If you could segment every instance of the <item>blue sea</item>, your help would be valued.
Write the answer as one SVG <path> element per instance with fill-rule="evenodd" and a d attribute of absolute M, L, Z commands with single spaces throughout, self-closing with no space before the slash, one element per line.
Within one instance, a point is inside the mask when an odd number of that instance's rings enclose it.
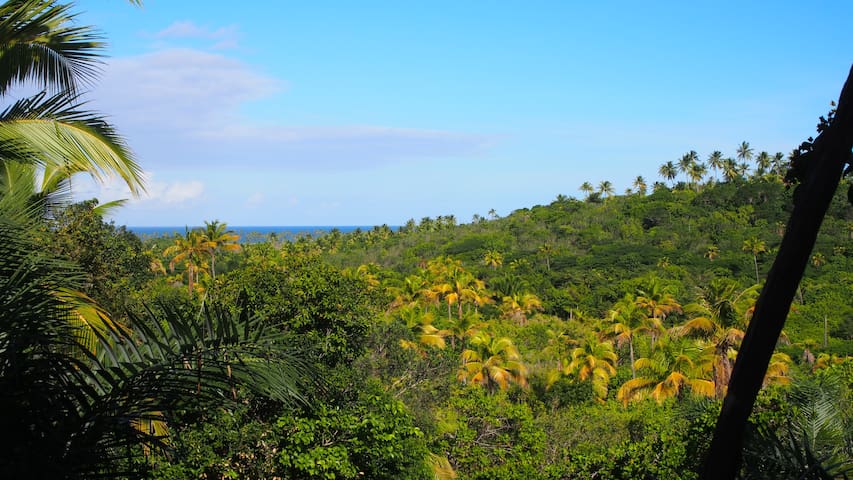
<path fill-rule="evenodd" d="M 372 230 L 374 226 L 232 226 L 228 225 L 228 229 L 240 235 L 242 241 L 263 241 L 272 234 L 281 239 L 291 239 L 306 235 L 315 237 L 326 234 L 335 229 L 343 233 L 348 233 L 360 229 L 365 231 Z M 143 239 L 170 236 L 178 233 L 183 234 L 188 230 L 204 227 L 196 226 L 128 226 L 127 229 Z M 399 227 L 391 227 L 394 231 Z"/>

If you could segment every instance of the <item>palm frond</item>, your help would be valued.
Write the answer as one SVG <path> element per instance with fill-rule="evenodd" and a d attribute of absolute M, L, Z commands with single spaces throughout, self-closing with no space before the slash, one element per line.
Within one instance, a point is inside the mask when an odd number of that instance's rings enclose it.
<path fill-rule="evenodd" d="M 83 84 L 90 83 L 97 75 L 104 44 L 100 41 L 100 37 L 92 27 L 74 25 L 76 15 L 70 13 L 71 4 L 61 4 L 52 0 L 19 0 L 5 2 L 0 8 L 0 73 L 0 95 L 5 94 L 12 86 L 34 82 L 41 87 L 65 91 L 75 91 Z"/>
<path fill-rule="evenodd" d="M 57 168 L 67 176 L 81 172 L 89 173 L 100 182 L 114 175 L 121 177 L 134 195 L 144 191 L 144 180 L 142 170 L 135 161 L 125 142 L 105 119 L 89 111 L 80 110 L 77 97 L 64 92 L 49 96 L 43 92 L 34 96 L 17 101 L 0 114 L 0 157 L 5 161 L 15 160 L 24 163 L 34 163 Z"/>

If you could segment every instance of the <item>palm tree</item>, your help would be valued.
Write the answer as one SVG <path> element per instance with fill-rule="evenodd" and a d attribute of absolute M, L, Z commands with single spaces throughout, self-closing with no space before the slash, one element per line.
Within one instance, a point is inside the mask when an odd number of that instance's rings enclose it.
<path fill-rule="evenodd" d="M 695 162 L 691 164 L 688 174 L 690 178 L 691 182 L 694 186 L 694 187 L 698 192 L 700 183 L 707 171 L 706 167 L 703 163 L 699 162 Z"/>
<path fill-rule="evenodd" d="M 451 340 L 451 348 L 456 349 L 456 340 L 462 341 L 472 336 L 487 325 L 483 320 L 481 315 L 477 312 L 469 312 L 464 314 L 461 318 L 452 318 L 447 321 L 447 328 L 443 331 L 446 331 Z"/>
<path fill-rule="evenodd" d="M 720 252 L 719 247 L 715 245 L 709 245 L 705 254 L 704 253 L 705 258 L 708 258 L 710 262 L 711 261 L 713 262 L 718 256 L 719 258 Z"/>
<path fill-rule="evenodd" d="M 716 398 L 722 399 L 730 378 L 736 347 L 740 344 L 757 296 L 757 285 L 740 291 L 736 282 L 728 279 L 714 279 L 703 291 L 699 302 L 685 307 L 685 311 L 692 317 L 683 324 L 672 329 L 671 333 L 675 338 L 687 335 L 697 336 L 709 342 L 708 347 L 713 356 L 712 366 Z"/>
<path fill-rule="evenodd" d="M 663 322 L 669 314 L 681 312 L 681 306 L 670 292 L 668 288 L 661 283 L 657 278 L 652 277 L 648 281 L 638 292 L 635 302 L 638 307 L 646 312 L 647 316 L 647 322 L 643 329 L 651 335 L 651 347 L 654 348 L 654 344 L 657 338 L 665 332 Z"/>
<path fill-rule="evenodd" d="M 448 319 L 451 319 L 451 306 L 456 304 L 458 318 L 462 318 L 463 310 L 463 303 L 472 303 L 479 306 L 491 301 L 485 289 L 485 283 L 463 268 L 461 261 L 446 257 L 438 257 L 428 262 L 428 269 L 432 275 L 434 283 L 431 289 L 437 297 L 443 297 L 447 303 Z"/>
<path fill-rule="evenodd" d="M 660 176 L 669 181 L 673 183 L 677 175 L 677 168 L 671 160 L 660 166 L 659 172 Z"/>
<path fill-rule="evenodd" d="M 432 323 L 434 319 L 432 312 L 425 312 L 417 307 L 410 306 L 400 309 L 396 314 L 405 324 L 412 334 L 416 339 L 416 341 L 401 339 L 399 343 L 404 348 L 413 350 L 423 356 L 425 352 L 422 347 L 427 347 L 441 349 L 445 348 L 446 344 L 444 338 L 450 333 L 436 328 Z"/>
<path fill-rule="evenodd" d="M 401 285 L 390 286 L 386 287 L 387 292 L 393 299 L 389 305 L 390 310 L 418 305 L 421 300 L 426 300 L 425 304 L 435 303 L 435 298 L 424 276 L 415 274 L 407 276 L 403 281 Z"/>
<path fill-rule="evenodd" d="M 546 268 L 549 272 L 551 270 L 550 263 L 550 259 L 554 252 L 553 245 L 547 242 L 539 247 L 538 252 L 540 254 L 545 258 Z"/>
<path fill-rule="evenodd" d="M 606 199 L 614 193 L 614 191 L 611 181 L 605 180 L 599 183 L 598 192 L 600 194 Z"/>
<path fill-rule="evenodd" d="M 608 341 L 602 341 L 593 333 L 588 333 L 576 348 L 571 351 L 571 361 L 564 366 L 564 374 L 577 376 L 580 381 L 591 380 L 597 402 L 603 403 L 607 396 L 607 388 L 610 378 L 616 374 L 615 366 L 618 356 L 614 353 L 612 344 Z"/>
<path fill-rule="evenodd" d="M 232 231 L 227 229 L 227 224 L 215 220 L 212 222 L 205 221 L 205 227 L 203 233 L 203 239 L 210 244 L 210 252 L 211 264 L 210 269 L 212 278 L 215 280 L 215 253 L 220 250 L 225 251 L 239 251 L 241 247 L 238 242 L 239 240 L 239 235 Z"/>
<path fill-rule="evenodd" d="M 191 230 L 187 229 L 185 235 L 175 234 L 174 244 L 165 249 L 163 253 L 167 257 L 172 256 L 169 266 L 173 272 L 176 265 L 182 263 L 186 266 L 186 270 L 188 277 L 188 292 L 192 295 L 197 278 L 199 268 L 202 264 L 202 258 L 214 248 L 214 244 L 205 238 L 205 235 L 199 230 Z"/>
<path fill-rule="evenodd" d="M 671 398 L 678 398 L 690 392 L 697 396 L 710 397 L 714 396 L 714 383 L 706 378 L 708 373 L 701 356 L 701 350 L 694 345 L 667 339 L 659 343 L 649 356 L 637 359 L 635 367 L 641 375 L 624 383 L 617 392 L 617 399 L 625 404 L 650 397 L 659 403 Z"/>
<path fill-rule="evenodd" d="M 736 153 L 737 159 L 744 163 L 750 161 L 753 157 L 753 150 L 748 142 L 744 141 L 738 146 Z"/>
<path fill-rule="evenodd" d="M 647 192 L 647 184 L 645 180 L 642 176 L 638 176 L 633 180 L 633 185 L 636 189 L 637 193 L 644 196 Z"/>
<path fill-rule="evenodd" d="M 708 166 L 712 171 L 716 176 L 717 171 L 721 170 L 723 166 L 723 157 L 721 152 L 717 150 L 712 152 L 709 156 L 707 161 Z"/>
<path fill-rule="evenodd" d="M 755 176 L 759 177 L 763 176 L 767 172 L 771 165 L 772 159 L 769 153 L 765 151 L 761 151 L 756 158 L 756 167 Z"/>
<path fill-rule="evenodd" d="M 756 237 L 752 237 L 743 241 L 742 250 L 748 252 L 752 254 L 754 260 L 754 264 L 756 279 L 756 283 L 760 282 L 757 260 L 758 255 L 767 251 L 765 243 Z"/>
<path fill-rule="evenodd" d="M 723 176 L 725 181 L 729 182 L 733 181 L 741 176 L 739 171 L 738 166 L 734 159 L 730 158 L 724 158 L 722 168 Z"/>
<path fill-rule="evenodd" d="M 779 179 L 783 178 L 788 168 L 788 166 L 785 160 L 785 155 L 781 152 L 776 152 L 771 161 L 771 170 L 774 175 Z"/>
<path fill-rule="evenodd" d="M 62 5 L 52 0 L 7 2 L 0 6 L 0 35 L 3 39 L 0 48 L 0 56 L 3 60 L 0 70 L 0 97 L 5 97 L 13 87 L 34 85 L 43 91 L 30 97 L 13 101 L 0 115 L 0 163 L 12 162 L 49 167 L 51 174 L 66 180 L 76 173 L 86 172 L 99 180 L 112 176 L 121 177 L 135 195 L 144 189 L 142 171 L 135 162 L 124 141 L 102 117 L 80 109 L 79 94 L 81 87 L 90 84 L 96 77 L 103 44 L 97 40 L 97 35 L 91 27 L 73 25 L 76 16 L 70 12 L 71 5 Z"/>
<path fill-rule="evenodd" d="M 637 305 L 634 298 L 630 294 L 626 294 L 625 296 L 614 304 L 609 314 L 611 321 L 615 323 L 612 328 L 614 336 L 618 346 L 623 346 L 627 344 L 629 348 L 629 356 L 632 378 L 636 378 L 634 338 L 637 333 L 643 330 L 643 323 L 645 316 L 643 312 Z"/>
<path fill-rule="evenodd" d="M 484 263 L 489 266 L 493 269 L 496 269 L 503 264 L 503 260 L 504 258 L 503 254 L 496 250 L 492 249 L 485 252 L 484 257 Z"/>
<path fill-rule="evenodd" d="M 685 174 L 685 177 L 689 179 L 693 165 L 698 162 L 698 156 L 697 151 L 691 151 L 683 155 L 679 160 L 678 164 L 678 168 L 681 172 Z"/>
<path fill-rule="evenodd" d="M 585 194 L 587 199 L 594 191 L 594 188 L 590 182 L 586 181 L 584 182 L 583 182 L 579 189 Z"/>
<path fill-rule="evenodd" d="M 541 301 L 538 296 L 529 292 L 524 293 L 516 293 L 508 296 L 504 296 L 500 307 L 504 317 L 511 319 L 520 325 L 525 325 L 529 314 L 543 309 Z"/>
<path fill-rule="evenodd" d="M 479 331 L 470 338 L 469 347 L 462 352 L 462 363 L 457 376 L 460 381 L 483 386 L 493 393 L 497 387 L 504 391 L 512 382 L 522 387 L 527 386 L 527 370 L 516 347 L 510 338 L 506 337 L 495 338 L 484 331 Z"/>

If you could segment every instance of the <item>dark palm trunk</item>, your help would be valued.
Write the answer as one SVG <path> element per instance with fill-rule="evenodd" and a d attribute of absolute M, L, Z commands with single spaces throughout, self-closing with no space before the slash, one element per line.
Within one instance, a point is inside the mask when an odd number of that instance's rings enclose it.
<path fill-rule="evenodd" d="M 808 262 L 822 221 L 839 184 L 845 164 L 850 161 L 853 144 L 853 75 L 853 68 L 842 90 L 834 120 L 816 139 L 810 152 L 792 167 L 798 172 L 801 182 L 794 194 L 794 207 L 776 259 L 769 273 L 744 339 L 735 365 L 713 438 L 700 478 L 706 480 L 734 479 L 740 468 L 744 428 L 753 406 L 801 278 Z"/>

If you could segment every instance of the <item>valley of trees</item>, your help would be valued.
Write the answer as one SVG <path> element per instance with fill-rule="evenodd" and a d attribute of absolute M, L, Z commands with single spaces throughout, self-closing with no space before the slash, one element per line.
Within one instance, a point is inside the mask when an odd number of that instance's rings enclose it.
<path fill-rule="evenodd" d="M 790 155 L 760 151 L 744 141 L 728 154 L 688 152 L 639 177 L 620 195 L 609 180 L 580 181 L 584 199 L 558 195 L 551 204 L 521 208 L 502 218 L 493 211 L 465 223 L 450 215 L 348 233 L 240 238 L 218 219 L 174 236 L 142 239 L 102 218 L 111 205 L 70 201 L 68 185 L 75 174 L 118 175 L 135 191 L 144 189 L 139 170 L 124 142 L 98 114 L 80 111 L 76 93 L 95 69 L 100 45 L 89 28 L 74 26 L 70 7 L 51 0 L 8 1 L 0 7 L 0 29 L 3 33 L 0 96 L 24 80 L 39 83 L 46 92 L 12 101 L 0 120 L 0 423 L 7 435 L 0 457 L 1 478 L 515 479 L 638 478 L 697 479 L 740 346 L 790 214 L 793 191 L 785 182 Z M 745 435 L 741 478 L 846 478 L 853 473 L 853 209 L 844 188 L 836 192 L 772 358 Z"/>

